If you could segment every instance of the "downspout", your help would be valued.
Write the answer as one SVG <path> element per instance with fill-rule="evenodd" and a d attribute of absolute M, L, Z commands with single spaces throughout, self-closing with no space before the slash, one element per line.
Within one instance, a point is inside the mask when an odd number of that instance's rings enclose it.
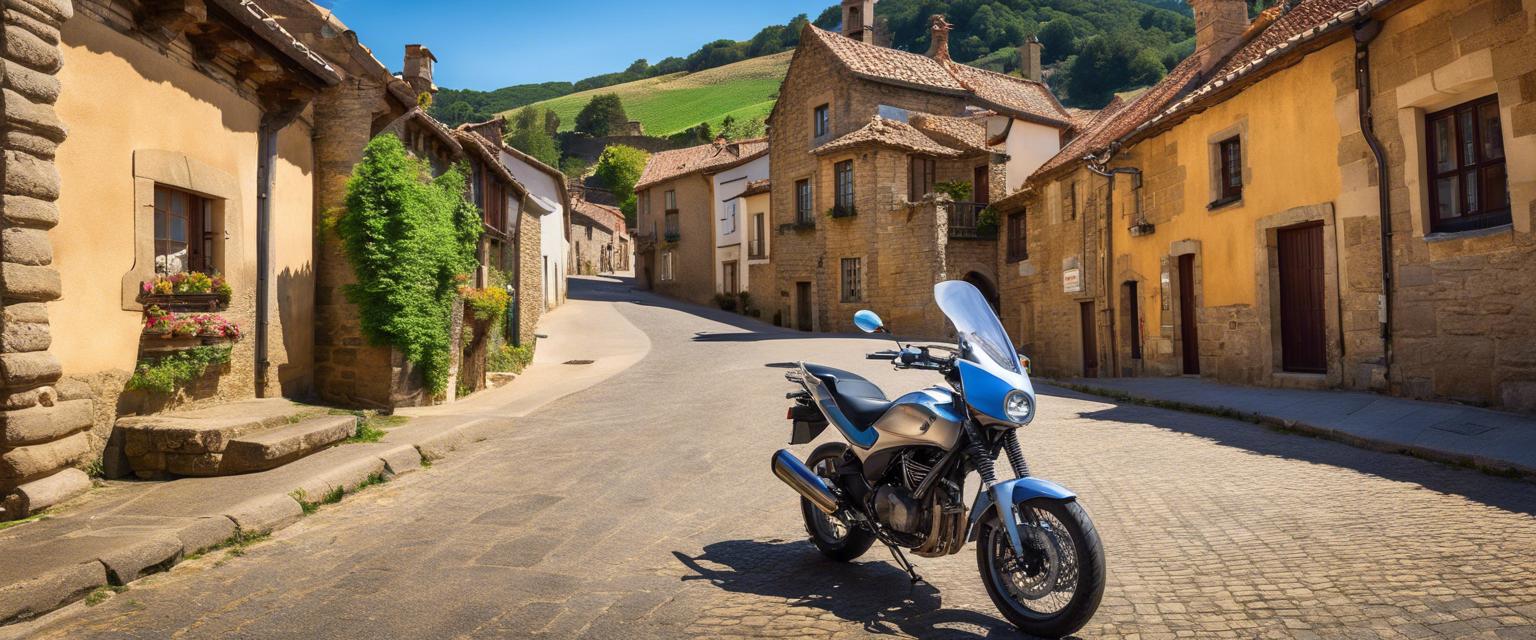
<path fill-rule="evenodd" d="M 1133 187 L 1137 192 L 1135 221 L 1138 226 L 1141 222 L 1140 200 L 1141 176 L 1140 169 L 1132 167 L 1107 168 L 1108 163 L 1120 146 L 1114 142 L 1101 160 L 1090 155 L 1085 158 L 1088 170 L 1107 179 L 1108 183 L 1105 204 L 1105 266 L 1104 270 L 1105 298 L 1105 309 L 1107 316 L 1111 377 L 1119 377 L 1118 348 L 1114 299 L 1116 289 L 1115 284 L 1113 241 L 1114 210 L 1113 205 L 1117 174 L 1130 174 L 1133 179 Z"/>
<path fill-rule="evenodd" d="M 1356 23 L 1354 30 L 1355 50 L 1355 73 L 1360 125 L 1363 135 L 1374 158 L 1377 170 L 1382 274 L 1382 293 L 1380 299 L 1380 332 L 1383 348 L 1384 381 L 1390 392 L 1393 359 L 1392 310 L 1394 267 L 1392 255 L 1392 227 L 1390 211 L 1390 177 L 1385 151 L 1374 129 L 1369 46 L 1380 33 L 1381 23 L 1372 18 Z"/>
<path fill-rule="evenodd" d="M 256 232 L 256 259 L 257 281 L 255 305 L 256 316 L 254 337 L 256 392 L 257 397 L 267 397 L 267 375 L 271 365 L 268 352 L 270 312 L 272 199 L 275 180 L 275 166 L 279 132 L 296 119 L 299 108 L 264 113 L 258 127 L 258 154 Z"/>

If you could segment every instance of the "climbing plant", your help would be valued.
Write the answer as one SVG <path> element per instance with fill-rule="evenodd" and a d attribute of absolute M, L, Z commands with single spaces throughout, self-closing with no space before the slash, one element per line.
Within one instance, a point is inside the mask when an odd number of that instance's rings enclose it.
<path fill-rule="evenodd" d="M 429 164 L 408 154 L 398 137 L 386 135 L 370 141 L 348 184 L 347 209 L 335 225 L 359 281 L 345 289 L 349 299 L 359 307 L 361 328 L 372 343 L 394 347 L 421 369 L 427 389 L 434 394 L 444 392 L 450 368 L 452 306 L 462 277 L 475 268 L 475 250 L 481 231 L 481 211 L 465 198 L 466 173 L 458 166 L 433 179 Z"/>

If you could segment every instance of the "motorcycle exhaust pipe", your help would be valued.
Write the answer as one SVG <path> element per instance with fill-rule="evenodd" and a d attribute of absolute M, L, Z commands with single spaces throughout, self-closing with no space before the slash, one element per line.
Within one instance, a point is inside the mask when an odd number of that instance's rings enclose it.
<path fill-rule="evenodd" d="M 786 449 L 781 449 L 775 453 L 772 459 L 772 468 L 775 475 L 782 481 L 826 514 L 834 514 L 840 507 L 839 501 L 823 479 L 818 476 L 799 459 Z"/>

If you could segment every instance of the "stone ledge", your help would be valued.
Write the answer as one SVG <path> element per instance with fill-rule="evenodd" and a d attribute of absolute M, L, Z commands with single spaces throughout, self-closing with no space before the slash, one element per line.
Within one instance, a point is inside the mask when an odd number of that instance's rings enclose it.
<path fill-rule="evenodd" d="M 105 566 L 96 560 L 53 570 L 26 581 L 0 587 L 0 625 L 26 620 L 50 611 L 79 598 L 97 588 L 108 584 Z"/>

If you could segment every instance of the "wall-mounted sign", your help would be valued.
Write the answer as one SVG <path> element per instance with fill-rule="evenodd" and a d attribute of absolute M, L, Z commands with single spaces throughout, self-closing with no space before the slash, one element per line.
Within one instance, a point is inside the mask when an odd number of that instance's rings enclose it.
<path fill-rule="evenodd" d="M 1081 271 L 1077 268 L 1071 268 L 1063 271 L 1063 291 L 1069 293 L 1082 292 Z"/>

